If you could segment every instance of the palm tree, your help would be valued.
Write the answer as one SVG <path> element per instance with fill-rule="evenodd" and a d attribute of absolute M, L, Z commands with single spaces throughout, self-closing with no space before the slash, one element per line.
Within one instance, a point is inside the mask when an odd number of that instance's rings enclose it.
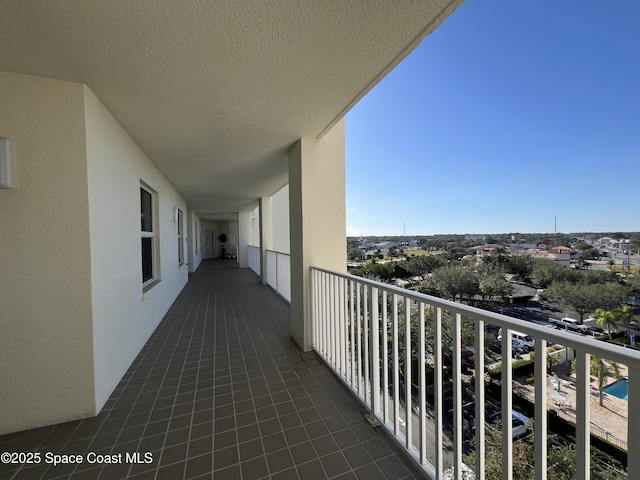
<path fill-rule="evenodd" d="M 592 355 L 590 358 L 590 375 L 595 376 L 597 380 L 597 384 L 599 393 L 599 402 L 600 406 L 603 406 L 603 393 L 605 385 L 605 381 L 608 376 L 613 376 L 616 380 L 620 380 L 622 377 L 619 366 L 616 362 L 610 361 L 606 361 L 603 359 Z M 576 374 L 576 358 L 571 363 L 571 369 L 572 373 Z"/>
<path fill-rule="evenodd" d="M 616 380 L 620 380 L 622 376 L 621 377 L 619 366 L 616 362 L 607 362 L 603 359 L 595 356 L 591 356 L 590 367 L 590 374 L 596 377 L 599 394 L 599 402 L 600 406 L 603 406 L 603 393 L 606 377 L 612 375 Z"/>
<path fill-rule="evenodd" d="M 616 329 L 617 322 L 617 318 L 616 314 L 612 311 L 606 310 L 600 308 L 595 311 L 594 317 L 597 319 L 597 325 L 602 328 L 606 325 L 608 334 L 610 340 L 612 339 L 611 330 L 612 325 Z"/>
<path fill-rule="evenodd" d="M 630 305 L 626 305 L 621 308 L 616 309 L 614 312 L 616 319 L 622 322 L 626 326 L 627 330 L 627 336 L 630 337 L 630 324 L 634 319 L 634 314 L 633 309 Z"/>

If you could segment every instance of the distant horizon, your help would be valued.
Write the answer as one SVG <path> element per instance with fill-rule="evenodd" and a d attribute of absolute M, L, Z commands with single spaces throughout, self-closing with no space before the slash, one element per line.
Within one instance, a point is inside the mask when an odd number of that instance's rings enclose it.
<path fill-rule="evenodd" d="M 516 2 L 487 0 L 464 3 L 454 12 L 346 115 L 346 205 L 349 236 L 414 235 L 418 232 L 507 231 L 561 231 L 584 232 L 595 226 L 602 231 L 618 232 L 631 230 L 638 223 L 630 213 L 640 211 L 640 197 L 633 186 L 640 177 L 640 63 L 634 60 L 640 50 L 640 2 L 559 2 L 552 0 Z"/>
<path fill-rule="evenodd" d="M 623 231 L 617 230 L 615 231 L 591 231 L 569 232 L 503 232 L 481 233 L 442 233 L 420 234 L 370 234 L 366 235 L 362 234 L 356 235 L 351 235 L 347 234 L 347 238 L 372 237 L 416 237 L 439 236 L 468 236 L 515 235 L 542 235 L 546 236 L 563 235 L 577 235 L 582 234 L 593 235 L 600 234 L 604 235 L 613 233 L 628 234 L 633 234 L 640 233 L 640 231 Z"/>

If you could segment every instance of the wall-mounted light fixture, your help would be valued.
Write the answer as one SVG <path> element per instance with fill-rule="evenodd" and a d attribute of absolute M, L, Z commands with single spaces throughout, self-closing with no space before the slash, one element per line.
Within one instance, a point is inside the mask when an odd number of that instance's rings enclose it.
<path fill-rule="evenodd" d="M 4 188 L 6 189 L 11 188 L 11 169 L 10 146 L 10 140 L 8 139 L 0 138 L 0 188 Z"/>

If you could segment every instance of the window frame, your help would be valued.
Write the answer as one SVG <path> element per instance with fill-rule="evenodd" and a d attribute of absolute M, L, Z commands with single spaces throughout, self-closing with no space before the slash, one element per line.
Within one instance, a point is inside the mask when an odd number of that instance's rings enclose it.
<path fill-rule="evenodd" d="M 153 189 L 141 181 L 140 188 L 141 242 L 141 265 L 142 283 L 143 291 L 146 291 L 159 281 L 158 237 L 157 232 L 159 231 L 158 224 L 158 205 L 157 192 Z M 147 239 L 150 241 L 150 254 L 145 254 L 146 250 L 144 244 Z M 142 223 L 148 215 L 148 227 Z M 148 202 L 144 202 L 143 198 L 143 194 L 148 195 Z M 145 271 L 150 270 L 150 275 L 145 280 Z M 146 263 L 145 259 L 150 262 L 150 268 L 145 267 Z M 146 206 L 149 211 L 144 211 Z"/>
<path fill-rule="evenodd" d="M 199 251 L 199 234 L 198 223 L 199 222 L 195 221 L 195 254 L 198 255 Z"/>
<path fill-rule="evenodd" d="M 176 208 L 177 212 L 177 222 L 178 226 L 177 230 L 178 244 L 178 265 L 181 266 L 185 264 L 184 257 L 184 236 L 183 213 L 180 208 Z"/>

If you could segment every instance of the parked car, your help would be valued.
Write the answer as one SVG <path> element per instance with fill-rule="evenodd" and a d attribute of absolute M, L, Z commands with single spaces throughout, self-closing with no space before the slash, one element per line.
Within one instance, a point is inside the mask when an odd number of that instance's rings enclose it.
<path fill-rule="evenodd" d="M 512 340 L 512 356 L 522 355 L 523 354 L 527 352 L 528 350 L 525 344 L 514 338 Z"/>
<path fill-rule="evenodd" d="M 517 438 L 521 436 L 526 434 L 529 428 L 530 423 L 530 419 L 524 415 L 516 411 L 512 411 L 512 438 Z M 501 420 L 501 411 L 498 411 L 496 414 L 485 420 L 485 423 L 488 427 L 493 428 L 495 423 Z"/>
<path fill-rule="evenodd" d="M 527 352 L 527 347 L 522 343 L 518 340 L 512 338 L 512 356 L 522 355 Z M 501 340 L 497 340 L 490 345 L 489 344 L 489 349 L 497 353 L 502 354 L 502 345 Z"/>
<path fill-rule="evenodd" d="M 526 347 L 526 351 L 530 351 L 534 349 L 535 345 L 535 340 L 528 334 L 516 331 L 511 332 L 513 338 L 517 340 Z M 502 329 L 499 329 L 497 337 L 499 341 L 502 339 Z"/>
<path fill-rule="evenodd" d="M 557 327 L 561 329 L 565 329 L 585 334 L 591 331 L 590 327 L 586 325 L 578 323 L 578 320 L 566 317 L 559 319 L 553 318 L 549 318 L 549 322 Z"/>
<path fill-rule="evenodd" d="M 465 348 L 464 346 L 461 353 L 462 355 L 462 360 L 466 361 L 467 365 L 470 369 L 475 369 L 475 356 L 474 352 L 469 349 Z"/>
<path fill-rule="evenodd" d="M 466 372 L 469 369 L 475 369 L 475 356 L 474 352 L 470 350 L 465 347 L 461 351 L 461 368 L 462 372 Z M 451 349 L 443 351 L 443 365 L 447 367 L 451 368 L 453 364 L 453 353 Z"/>

